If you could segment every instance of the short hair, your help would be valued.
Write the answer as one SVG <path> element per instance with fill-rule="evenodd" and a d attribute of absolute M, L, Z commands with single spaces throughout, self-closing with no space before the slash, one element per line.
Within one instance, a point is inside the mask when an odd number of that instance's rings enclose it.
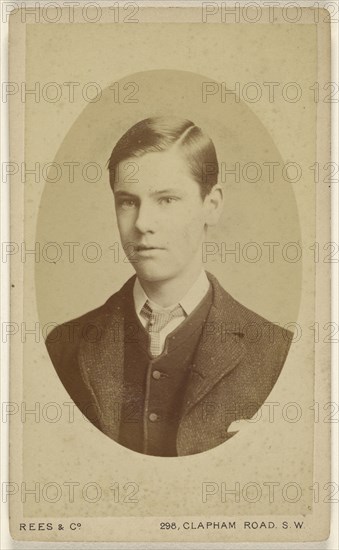
<path fill-rule="evenodd" d="M 137 158 L 151 152 L 163 152 L 168 151 L 174 146 L 178 147 L 181 154 L 187 162 L 190 172 L 194 179 L 200 186 L 202 199 L 209 193 L 218 180 L 218 162 L 215 147 L 210 137 L 190 120 L 173 117 L 160 116 L 145 119 L 138 122 L 129 129 L 118 141 L 113 149 L 111 156 L 108 162 L 108 168 L 110 176 L 110 184 L 113 191 L 118 164 L 129 158 Z"/>

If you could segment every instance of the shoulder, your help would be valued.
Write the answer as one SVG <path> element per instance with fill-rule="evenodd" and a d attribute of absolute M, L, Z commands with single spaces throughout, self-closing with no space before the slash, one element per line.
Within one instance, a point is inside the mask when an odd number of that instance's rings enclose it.
<path fill-rule="evenodd" d="M 110 296 L 106 302 L 100 306 L 78 317 L 65 322 L 55 327 L 48 335 L 46 339 L 46 346 L 51 357 L 63 353 L 70 353 L 76 349 L 82 340 L 90 340 L 92 336 L 102 329 L 107 321 L 108 317 L 115 316 L 119 321 L 124 305 L 125 296 L 130 292 L 135 279 L 132 276 L 123 286 L 119 291 Z"/>
<path fill-rule="evenodd" d="M 208 276 L 213 288 L 214 294 L 213 304 L 218 311 L 219 320 L 224 323 L 224 331 L 237 333 L 246 347 L 248 351 L 252 356 L 265 357 L 272 362 L 280 363 L 284 362 L 291 344 L 293 337 L 293 333 L 282 326 L 269 320 L 245 306 L 228 293 L 220 284 L 216 278 L 208 273 Z"/>

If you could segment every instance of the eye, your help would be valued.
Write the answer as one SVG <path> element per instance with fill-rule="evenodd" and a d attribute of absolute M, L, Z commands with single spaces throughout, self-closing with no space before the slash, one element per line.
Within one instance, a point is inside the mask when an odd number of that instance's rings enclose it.
<path fill-rule="evenodd" d="M 178 201 L 178 199 L 177 197 L 173 197 L 169 196 L 167 197 L 163 197 L 159 199 L 159 203 L 162 204 L 169 205 L 173 203 Z"/>
<path fill-rule="evenodd" d="M 125 198 L 127 199 L 120 199 L 118 202 L 119 207 L 125 210 L 132 209 L 136 206 L 136 202 L 135 199 L 129 199 Z"/>

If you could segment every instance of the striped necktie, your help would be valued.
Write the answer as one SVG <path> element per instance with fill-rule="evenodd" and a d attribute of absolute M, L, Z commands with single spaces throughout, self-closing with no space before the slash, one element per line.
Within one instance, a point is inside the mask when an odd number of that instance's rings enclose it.
<path fill-rule="evenodd" d="M 179 304 L 170 311 L 166 311 L 162 310 L 158 311 L 152 309 L 150 305 L 147 299 L 139 314 L 148 321 L 147 328 L 149 333 L 150 345 L 150 352 L 152 356 L 156 356 L 160 355 L 161 351 L 160 340 L 160 332 L 173 318 L 182 316 L 184 313 L 182 308 Z"/>

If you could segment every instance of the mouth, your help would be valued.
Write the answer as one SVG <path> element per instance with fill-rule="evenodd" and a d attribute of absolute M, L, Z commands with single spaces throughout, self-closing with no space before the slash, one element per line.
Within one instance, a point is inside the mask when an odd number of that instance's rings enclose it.
<path fill-rule="evenodd" d="M 135 247 L 135 251 L 139 252 L 143 252 L 155 250 L 164 250 L 164 248 L 156 246 L 140 245 L 136 245 Z"/>

